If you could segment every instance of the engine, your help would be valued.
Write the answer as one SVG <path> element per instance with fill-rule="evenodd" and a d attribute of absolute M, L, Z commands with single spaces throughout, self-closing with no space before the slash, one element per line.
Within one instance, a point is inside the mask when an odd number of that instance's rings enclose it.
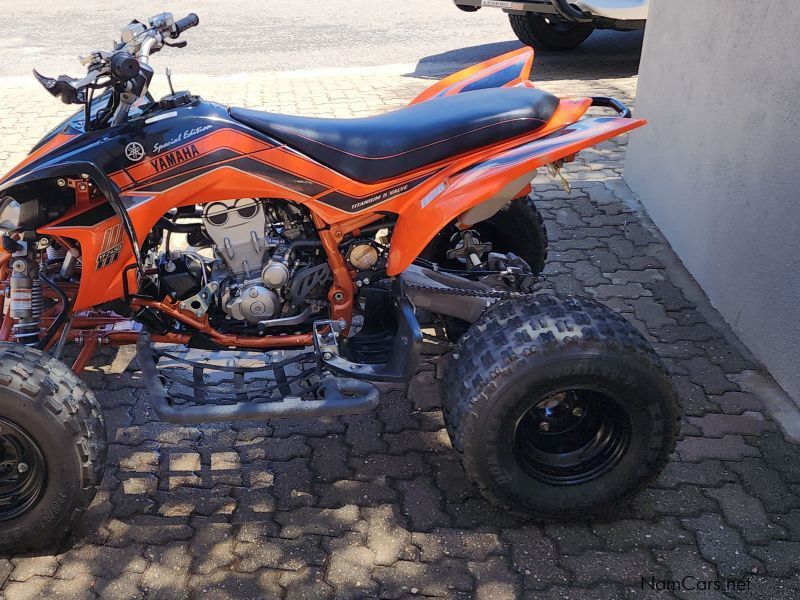
<path fill-rule="evenodd" d="M 229 203 L 218 202 L 206 205 L 202 219 L 205 231 L 214 244 L 217 254 L 222 258 L 225 266 L 217 272 L 224 274 L 223 281 L 228 282 L 221 291 L 220 302 L 223 311 L 233 319 L 253 323 L 274 318 L 280 312 L 282 300 L 279 295 L 288 282 L 290 277 L 287 239 L 278 235 L 268 236 L 266 209 L 261 202 L 253 199 L 242 199 Z M 270 223 L 273 230 L 276 224 Z"/>
<path fill-rule="evenodd" d="M 179 302 L 181 309 L 192 311 L 198 318 L 208 314 L 211 323 L 224 329 L 245 330 L 255 327 L 261 331 L 270 327 L 299 325 L 324 308 L 330 276 L 330 270 L 313 224 L 304 208 L 286 201 L 248 198 L 207 204 L 199 214 L 195 213 L 189 218 L 194 224 L 173 225 L 173 231 L 187 232 L 187 248 L 169 251 L 161 255 L 158 261 L 160 282 L 164 292 Z M 174 215 L 173 224 L 178 224 L 183 215 Z"/>

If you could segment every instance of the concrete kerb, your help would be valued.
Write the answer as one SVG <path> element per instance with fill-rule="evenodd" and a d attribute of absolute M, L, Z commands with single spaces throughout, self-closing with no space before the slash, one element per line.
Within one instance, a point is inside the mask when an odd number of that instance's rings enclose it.
<path fill-rule="evenodd" d="M 683 293 L 686 298 L 695 304 L 697 310 L 716 331 L 751 363 L 761 366 L 759 370 L 747 370 L 740 373 L 726 374 L 727 378 L 737 384 L 745 391 L 752 393 L 761 399 L 765 407 L 779 424 L 789 440 L 800 445 L 800 404 L 785 392 L 736 334 L 713 305 L 703 290 L 691 275 L 659 229 L 649 218 L 640 220 L 665 247 L 654 254 L 664 265 L 671 275 L 671 280 Z M 636 211 L 646 214 L 643 204 L 622 178 L 608 180 L 606 184 L 620 200 Z"/>

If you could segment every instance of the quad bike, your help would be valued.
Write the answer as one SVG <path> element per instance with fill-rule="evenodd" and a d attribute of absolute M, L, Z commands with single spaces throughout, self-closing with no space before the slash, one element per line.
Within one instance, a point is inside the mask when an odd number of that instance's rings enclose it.
<path fill-rule="evenodd" d="M 641 335 L 619 315 L 591 299 L 530 293 L 545 260 L 546 238 L 541 219 L 527 198 L 533 176 L 541 166 L 557 170 L 580 150 L 643 125 L 618 101 L 607 98 L 559 99 L 528 82 L 534 53 L 527 47 L 454 74 L 425 91 L 406 108 L 374 117 L 343 120 L 297 117 L 223 106 L 182 91 L 154 100 L 147 91 L 153 74 L 150 57 L 199 22 L 195 14 L 179 20 L 166 13 L 127 26 L 114 50 L 91 52 L 83 79 L 36 77 L 53 96 L 84 107 L 44 137 L 21 163 L 0 181 L 2 317 L 0 341 L 0 552 L 19 552 L 64 539 L 91 501 L 102 476 L 106 451 L 103 416 L 94 394 L 78 377 L 99 346 L 136 344 L 138 364 L 157 416 L 178 424 L 353 414 L 374 409 L 380 402 L 379 385 L 406 383 L 414 372 L 424 343 L 420 318 L 441 320 L 455 346 L 445 365 L 442 403 L 449 432 L 468 476 L 488 499 L 511 512 L 542 518 L 582 518 L 619 508 L 656 476 L 676 443 L 677 399 L 663 366 Z M 590 106 L 613 108 L 619 116 L 585 118 Z M 59 359 L 72 352 L 72 368 Z"/>

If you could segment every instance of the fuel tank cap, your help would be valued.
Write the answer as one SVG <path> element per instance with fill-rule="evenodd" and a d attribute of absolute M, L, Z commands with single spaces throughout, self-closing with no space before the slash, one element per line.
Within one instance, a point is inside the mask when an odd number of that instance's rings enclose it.
<path fill-rule="evenodd" d="M 159 101 L 160 108 L 165 110 L 172 109 L 188 104 L 192 102 L 192 95 L 187 91 L 179 91 L 162 97 Z"/>

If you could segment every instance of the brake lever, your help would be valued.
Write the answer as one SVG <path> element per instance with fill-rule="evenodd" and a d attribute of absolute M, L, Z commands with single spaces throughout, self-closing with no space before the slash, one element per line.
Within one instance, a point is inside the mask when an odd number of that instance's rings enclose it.
<path fill-rule="evenodd" d="M 92 52 L 87 56 L 79 56 L 78 59 L 81 64 L 88 66 L 91 70 L 93 66 L 100 66 L 109 60 L 114 53 L 112 52 L 101 50 L 97 50 Z"/>

